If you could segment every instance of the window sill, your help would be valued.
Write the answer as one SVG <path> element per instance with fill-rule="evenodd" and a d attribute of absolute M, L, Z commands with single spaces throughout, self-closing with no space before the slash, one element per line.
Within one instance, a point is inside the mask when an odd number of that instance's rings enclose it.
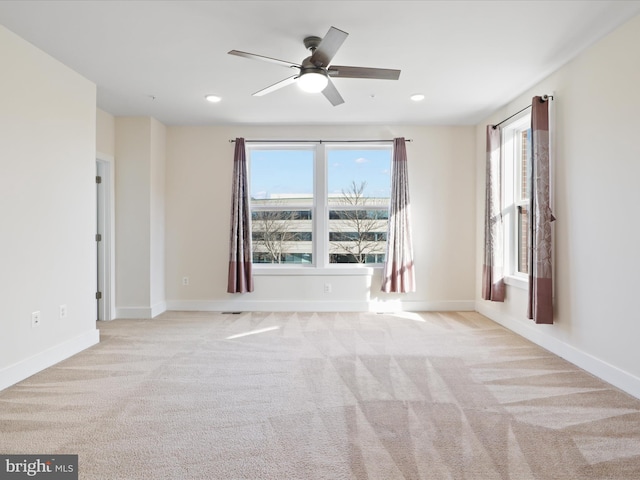
<path fill-rule="evenodd" d="M 527 277 L 505 276 L 504 280 L 506 285 L 514 287 L 525 290 L 528 290 L 529 283 Z"/>
<path fill-rule="evenodd" d="M 256 276 L 372 276 L 376 270 L 382 270 L 383 266 L 374 266 L 362 267 L 354 266 L 335 266 L 324 268 L 320 268 L 309 266 L 301 266 L 297 267 L 287 266 L 282 267 L 276 266 L 259 266 L 253 265 L 253 275 Z"/>

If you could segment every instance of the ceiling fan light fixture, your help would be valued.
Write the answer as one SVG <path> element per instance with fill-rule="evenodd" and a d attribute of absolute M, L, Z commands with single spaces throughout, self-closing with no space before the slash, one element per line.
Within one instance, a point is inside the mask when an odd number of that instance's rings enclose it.
<path fill-rule="evenodd" d="M 318 93 L 324 90 L 328 83 L 328 78 L 326 74 L 323 70 L 317 69 L 318 70 L 303 71 L 296 82 L 300 89 L 309 93 Z"/>
<path fill-rule="evenodd" d="M 230 50 L 228 54 L 245 58 L 263 61 L 299 70 L 294 75 L 253 93 L 253 96 L 259 97 L 283 88 L 293 83 L 297 83 L 300 89 L 306 92 L 317 93 L 321 92 L 324 96 L 334 107 L 343 104 L 344 100 L 330 78 L 338 78 L 374 79 L 385 80 L 398 80 L 401 72 L 395 69 L 332 65 L 332 60 L 336 53 L 348 36 L 348 33 L 331 26 L 324 38 L 312 36 L 304 38 L 304 47 L 312 53 L 299 64 L 274 58 L 236 50 Z"/>

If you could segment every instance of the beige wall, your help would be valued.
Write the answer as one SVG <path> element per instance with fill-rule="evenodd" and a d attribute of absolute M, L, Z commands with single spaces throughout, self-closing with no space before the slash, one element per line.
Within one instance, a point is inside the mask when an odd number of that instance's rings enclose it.
<path fill-rule="evenodd" d="M 96 114 L 96 149 L 98 154 L 105 155 L 112 158 L 115 154 L 115 117 L 112 115 L 100 109 L 97 109 Z"/>
<path fill-rule="evenodd" d="M 0 25 L 0 55 L 3 72 L 0 76 L 0 215 L 2 221 L 0 230 L 0 390 L 97 342 L 98 334 L 95 325 L 96 258 L 94 237 L 95 231 L 96 86 L 7 30 Z M 31 324 L 31 313 L 40 310 L 41 324 L 34 329 Z M 66 305 L 67 318 L 59 318 L 59 305 Z"/>
<path fill-rule="evenodd" d="M 637 347 L 640 329 L 637 307 L 640 233 L 636 209 L 640 202 L 640 143 L 636 140 L 640 129 L 640 54 L 640 17 L 636 17 L 586 51 L 570 63 L 478 126 L 476 131 L 477 151 L 477 247 L 476 294 L 478 310 L 581 366 L 640 397 L 640 351 Z M 503 305 L 480 300 L 480 276 L 482 256 L 482 217 L 484 205 L 484 125 L 497 122 L 530 103 L 532 96 L 555 92 L 556 151 L 555 222 L 556 293 L 554 326 L 536 326 L 526 319 L 526 291 L 507 286 L 507 301 Z"/>
<path fill-rule="evenodd" d="M 150 173 L 149 177 L 150 187 L 150 268 L 149 274 L 150 280 L 150 305 L 152 309 L 152 315 L 162 312 L 166 309 L 165 304 L 165 207 L 166 127 L 156 120 L 152 118 L 151 123 L 150 154 Z"/>
<path fill-rule="evenodd" d="M 441 309 L 472 308 L 474 287 L 475 198 L 474 131 L 472 127 L 361 127 L 296 126 L 292 127 L 169 127 L 167 135 L 166 209 L 166 287 L 168 307 L 176 309 L 296 310 L 411 309 Z M 405 295 L 385 295 L 380 293 L 380 275 L 369 276 L 307 275 L 255 276 L 256 292 L 243 295 L 226 294 L 233 143 L 228 140 L 239 136 L 249 139 L 388 139 L 398 136 L 414 139 L 408 146 L 416 268 L 418 292 Z M 332 282 L 332 294 L 325 294 L 323 288 L 325 282 Z M 182 286 L 181 278 L 190 277 L 190 286 Z"/>
<path fill-rule="evenodd" d="M 116 304 L 118 317 L 148 318 L 164 311 L 164 176 L 166 127 L 151 117 L 117 117 L 115 121 L 115 190 L 116 270 Z"/>

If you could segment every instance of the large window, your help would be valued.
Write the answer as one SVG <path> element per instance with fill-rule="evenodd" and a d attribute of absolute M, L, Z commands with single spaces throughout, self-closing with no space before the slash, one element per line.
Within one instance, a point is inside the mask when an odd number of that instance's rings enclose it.
<path fill-rule="evenodd" d="M 504 202 L 503 211 L 503 216 L 505 220 L 505 263 L 507 275 L 525 280 L 529 270 L 528 238 L 529 206 L 530 197 L 529 184 L 529 167 L 531 159 L 531 145 L 530 114 L 518 118 L 502 129 L 503 175 L 503 198 Z"/>
<path fill-rule="evenodd" d="M 272 264 L 306 264 L 318 267 L 325 267 L 331 264 L 379 264 L 384 262 L 390 193 L 391 145 L 363 144 L 329 144 L 295 145 L 249 144 L 248 149 L 252 220 L 253 262 Z"/>

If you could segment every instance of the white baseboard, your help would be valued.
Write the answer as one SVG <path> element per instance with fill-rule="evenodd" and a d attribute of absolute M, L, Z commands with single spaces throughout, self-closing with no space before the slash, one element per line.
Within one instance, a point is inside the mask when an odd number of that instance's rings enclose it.
<path fill-rule="evenodd" d="M 152 318 L 152 309 L 149 307 L 116 307 L 116 319 L 147 319 Z"/>
<path fill-rule="evenodd" d="M 0 391 L 21 381 L 74 355 L 98 343 L 100 338 L 99 330 L 95 329 L 85 333 L 14 364 L 0 370 Z"/>
<path fill-rule="evenodd" d="M 154 318 L 159 315 L 163 313 L 167 310 L 167 305 L 165 301 L 156 304 L 151 307 L 151 317 Z"/>
<path fill-rule="evenodd" d="M 150 307 L 116 307 L 116 318 L 121 319 L 148 319 L 153 318 L 163 313 L 167 310 L 167 302 L 160 302 Z"/>
<path fill-rule="evenodd" d="M 476 303 L 476 310 L 497 323 L 564 359 L 603 380 L 635 397 L 640 399 L 640 378 L 633 375 L 573 346 L 559 340 L 548 333 L 554 326 L 548 325 L 536 325 L 531 321 L 530 325 L 512 317 L 492 307 L 482 300 Z"/>
<path fill-rule="evenodd" d="M 473 311 L 475 307 L 475 301 L 414 302 L 398 300 L 386 301 L 264 301 L 258 301 L 238 299 L 226 301 L 215 301 L 205 300 L 199 301 L 177 300 L 170 300 L 166 302 L 166 310 L 173 311 L 232 311 L 299 312 L 367 312 L 424 311 Z"/>

